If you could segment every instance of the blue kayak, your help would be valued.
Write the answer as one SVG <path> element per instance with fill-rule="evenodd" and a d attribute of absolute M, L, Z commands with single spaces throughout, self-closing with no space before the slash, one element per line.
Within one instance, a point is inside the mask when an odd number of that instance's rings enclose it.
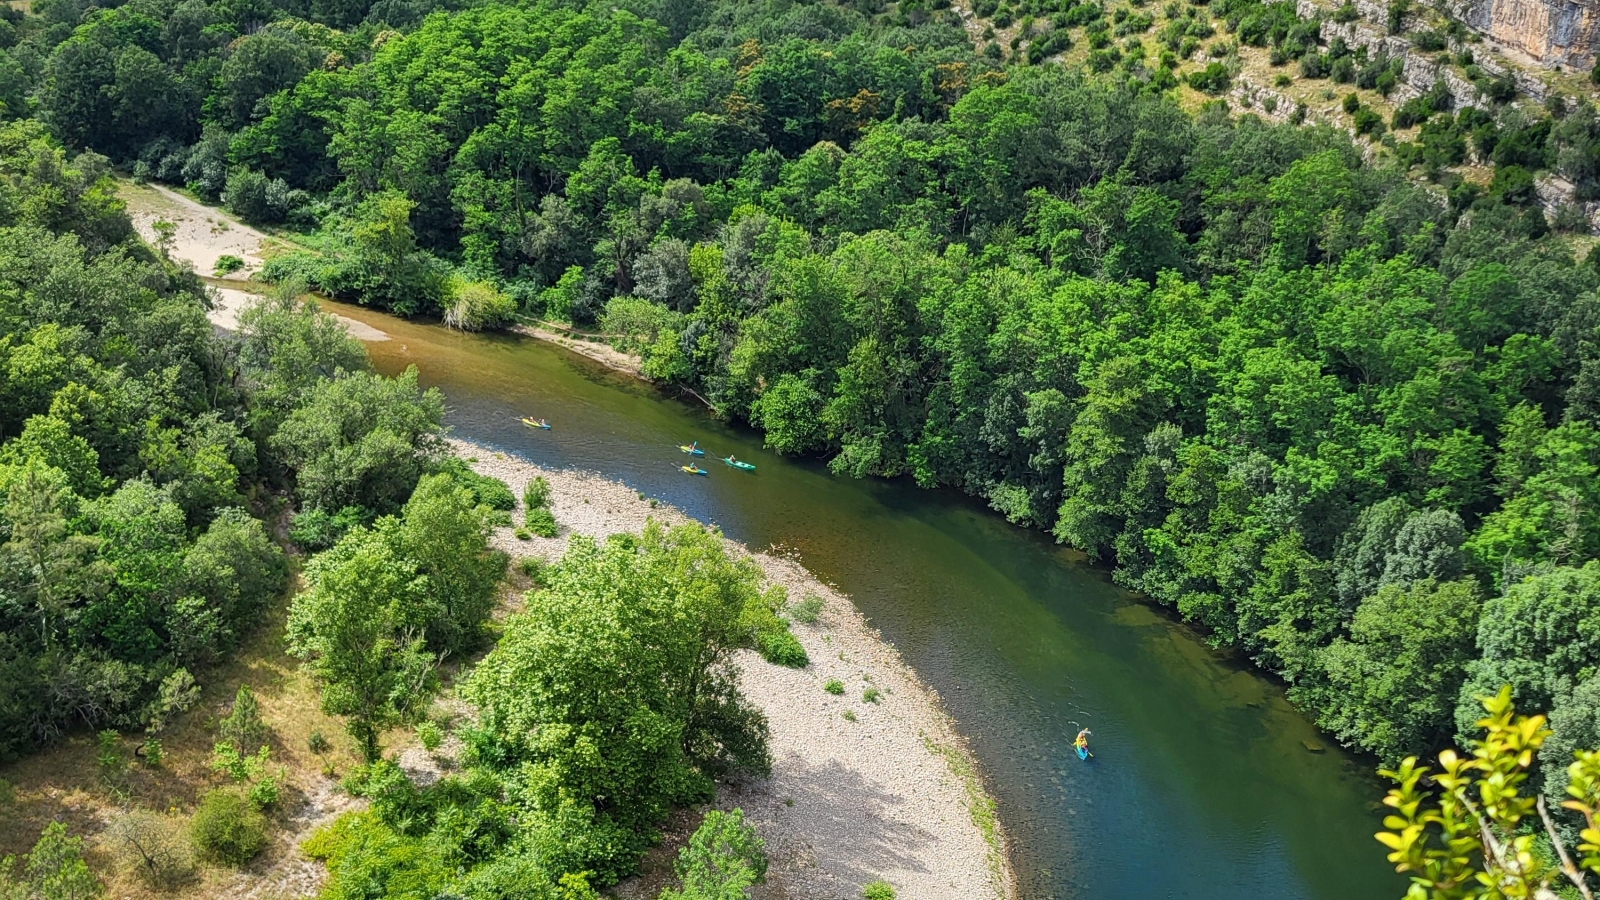
<path fill-rule="evenodd" d="M 1082 760 L 1086 760 L 1088 757 L 1088 752 L 1086 747 L 1080 745 L 1075 747 L 1078 757 Z"/>

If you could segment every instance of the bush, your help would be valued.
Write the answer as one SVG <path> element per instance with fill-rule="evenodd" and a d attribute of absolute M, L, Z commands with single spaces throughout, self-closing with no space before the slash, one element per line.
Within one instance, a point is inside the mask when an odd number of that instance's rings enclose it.
<path fill-rule="evenodd" d="M 516 304 L 512 298 L 487 282 L 453 279 L 449 286 L 445 300 L 444 324 L 448 327 L 469 331 L 476 331 L 498 327 L 512 320 L 516 310 Z"/>
<path fill-rule="evenodd" d="M 875 704 L 879 702 L 881 694 L 879 690 L 875 687 L 868 687 L 863 690 L 862 698 L 863 702 Z"/>
<path fill-rule="evenodd" d="M 1387 28 L 1390 34 L 1400 34 L 1404 29 L 1406 19 L 1412 8 L 1412 0 L 1391 0 L 1387 9 Z"/>
<path fill-rule="evenodd" d="M 786 606 L 786 595 L 781 588 L 772 588 L 746 606 L 740 624 L 746 631 L 755 647 L 765 659 L 776 664 L 799 668 L 809 665 L 808 656 L 803 648 L 790 632 L 788 622 L 776 612 Z"/>
<path fill-rule="evenodd" d="M 1445 37 L 1434 30 L 1423 30 L 1415 33 L 1412 37 L 1413 45 L 1419 50 L 1426 52 L 1435 52 L 1445 50 L 1447 43 Z"/>
<path fill-rule="evenodd" d="M 840 680 L 830 678 L 824 682 L 823 689 L 829 693 L 837 696 L 844 694 L 844 685 Z"/>
<path fill-rule="evenodd" d="M 1335 10 L 1333 18 L 1335 22 L 1342 24 L 1346 24 L 1354 21 L 1360 17 L 1359 12 L 1353 3 L 1347 2 Z"/>
<path fill-rule="evenodd" d="M 243 259 L 237 256 L 229 254 L 224 254 L 219 256 L 214 265 L 213 274 L 218 277 L 226 276 L 243 268 L 245 264 Z"/>
<path fill-rule="evenodd" d="M 280 799 L 280 780 L 278 774 L 271 774 L 263 777 L 248 788 L 246 794 L 246 799 L 251 808 L 260 811 L 265 811 L 276 807 Z"/>
<path fill-rule="evenodd" d="M 533 535 L 526 527 L 518 527 L 513 530 L 513 536 L 519 540 L 527 541 L 532 539 Z"/>
<path fill-rule="evenodd" d="M 120 736 L 116 730 L 108 729 L 97 733 L 97 767 L 103 782 L 114 791 L 120 791 L 124 784 L 127 767 L 127 760 L 121 749 Z"/>
<path fill-rule="evenodd" d="M 459 485 L 472 493 L 476 503 L 498 511 L 514 510 L 516 504 L 515 495 L 505 482 L 497 478 L 480 474 L 471 469 L 465 461 L 455 457 L 448 457 L 439 466 L 439 471 L 450 476 Z"/>
<path fill-rule="evenodd" d="M 1212 62 L 1205 69 L 1191 73 L 1188 77 L 1188 84 L 1195 89 L 1212 95 L 1224 93 L 1231 85 L 1231 78 L 1225 65 L 1220 62 Z"/>
<path fill-rule="evenodd" d="M 285 221 L 293 205 L 293 193 L 283 179 L 271 178 L 260 172 L 246 168 L 239 168 L 229 173 L 221 200 L 227 207 L 246 221 L 261 224 L 275 224 Z"/>
<path fill-rule="evenodd" d="M 219 737 L 243 757 L 256 754 L 266 741 L 267 729 L 259 714 L 259 704 L 248 685 L 241 685 L 236 694 L 235 700 L 229 715 L 219 723 Z"/>
<path fill-rule="evenodd" d="M 1361 107 L 1354 113 L 1353 124 L 1357 134 L 1366 135 L 1371 134 L 1375 136 L 1381 134 L 1384 129 L 1381 115 L 1369 107 Z"/>
<path fill-rule="evenodd" d="M 817 623 L 825 603 L 821 597 L 813 593 L 808 593 L 800 602 L 791 606 L 788 612 L 794 621 L 809 625 Z"/>
<path fill-rule="evenodd" d="M 541 476 L 537 476 L 525 485 L 523 496 L 524 505 L 529 509 L 548 507 L 550 501 L 551 491 L 547 481 Z"/>
<path fill-rule="evenodd" d="M 558 527 L 554 515 L 548 508 L 530 508 L 525 515 L 525 526 L 527 531 L 536 536 L 547 538 L 555 538 L 558 534 Z"/>
<path fill-rule="evenodd" d="M 885 881 L 877 880 L 863 886 L 862 893 L 863 900 L 895 900 L 896 894 L 892 886 Z"/>
<path fill-rule="evenodd" d="M 543 560 L 537 557 L 522 557 L 517 564 L 520 571 L 536 583 L 541 583 L 545 574 L 546 565 Z"/>
<path fill-rule="evenodd" d="M 191 880 L 195 874 L 193 852 L 184 838 L 180 821 L 149 810 L 132 810 L 114 817 L 103 838 L 119 870 L 131 873 L 146 886 L 161 891 L 170 891 Z"/>
<path fill-rule="evenodd" d="M 430 753 L 434 752 L 442 745 L 444 738 L 444 731 L 437 723 L 430 721 L 425 721 L 417 726 L 416 733 L 419 741 L 424 749 Z"/>
<path fill-rule="evenodd" d="M 1355 92 L 1351 92 L 1346 94 L 1342 101 L 1342 107 L 1345 113 L 1354 115 L 1361 107 L 1360 99 Z"/>
<path fill-rule="evenodd" d="M 707 813 L 701 824 L 680 851 L 675 870 L 682 883 L 681 891 L 669 890 L 662 893 L 659 900 L 732 900 L 749 896 L 749 888 L 763 881 L 768 865 L 763 841 L 745 821 L 742 810 L 736 809 L 728 813 L 713 810 Z"/>
<path fill-rule="evenodd" d="M 367 511 L 357 506 L 346 506 L 331 514 L 320 508 L 302 510 L 292 518 L 289 533 L 290 538 L 303 549 L 314 553 L 330 548 L 351 529 L 361 524 L 371 516 Z"/>
<path fill-rule="evenodd" d="M 204 794 L 190 823 L 189 836 L 194 849 L 202 858 L 212 862 L 237 867 L 249 862 L 264 848 L 266 839 L 263 817 L 236 790 L 216 789 Z"/>
<path fill-rule="evenodd" d="M 788 629 L 778 631 L 768 631 L 757 636 L 757 649 L 768 662 L 792 668 L 803 668 L 809 664 L 808 655 L 798 640 Z"/>

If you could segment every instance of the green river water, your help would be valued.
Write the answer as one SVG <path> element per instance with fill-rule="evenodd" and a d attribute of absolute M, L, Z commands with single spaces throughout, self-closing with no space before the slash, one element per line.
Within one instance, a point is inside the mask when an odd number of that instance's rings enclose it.
<path fill-rule="evenodd" d="M 703 410 L 558 348 L 519 337 L 465 335 L 348 306 L 328 303 L 329 310 L 375 325 L 393 339 L 368 345 L 377 367 L 388 374 L 416 364 L 424 382 L 445 391 L 452 433 L 543 464 L 597 471 L 709 521 L 751 547 L 791 547 L 817 576 L 838 585 L 942 698 L 973 750 L 1009 835 L 1022 898 L 1151 898 L 1363 900 L 1400 896 L 1405 889 L 1374 840 L 1381 792 L 1371 761 L 1342 753 L 1286 702 L 1281 689 L 1230 655 L 1210 650 L 1196 634 L 1042 535 L 1012 526 L 980 504 L 953 492 L 920 490 L 908 483 L 833 478 L 819 462 L 788 460 L 763 450 L 759 434 L 718 422 Z M 677 445 L 695 440 L 715 455 L 733 454 L 758 465 L 756 474 L 735 472 L 711 460 L 709 478 L 683 475 Z M 1093 729 L 1095 758 L 1081 763 L 1069 746 L 1080 725 Z M 523 415 L 546 417 L 553 430 L 532 432 L 514 419 Z"/>

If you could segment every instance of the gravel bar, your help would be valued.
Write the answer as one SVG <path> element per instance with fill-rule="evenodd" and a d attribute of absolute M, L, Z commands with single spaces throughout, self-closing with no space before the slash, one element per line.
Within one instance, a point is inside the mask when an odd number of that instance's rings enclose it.
<path fill-rule="evenodd" d="M 793 603 L 812 593 L 823 599 L 823 611 L 814 625 L 794 624 L 793 630 L 812 660 L 801 671 L 769 664 L 751 650 L 737 656 L 743 693 L 768 716 L 774 765 L 771 779 L 719 785 L 716 807 L 740 808 L 766 842 L 770 864 L 767 880 L 754 894 L 763 900 L 854 900 L 864 884 L 880 879 L 892 884 L 901 900 L 1010 900 L 1017 895 L 1003 836 L 970 755 L 931 688 L 923 683 L 842 593 L 822 583 L 793 560 L 726 541 L 730 551 L 753 559 L 772 583 L 784 585 Z M 513 557 L 559 558 L 571 533 L 602 536 L 641 530 L 650 517 L 672 525 L 694 521 L 666 503 L 654 506 L 623 484 L 596 474 L 544 468 L 470 442 L 452 440 L 453 449 L 480 473 L 504 480 L 520 498 L 524 484 L 540 475 L 552 486 L 551 508 L 561 529 L 558 538 L 518 540 L 509 528 L 497 530 L 494 543 Z M 822 690 L 829 678 L 843 682 L 846 691 L 837 697 Z M 631 892 L 625 882 L 620 893 L 654 897 L 655 883 Z M 877 703 L 863 700 L 868 687 L 878 690 Z"/>

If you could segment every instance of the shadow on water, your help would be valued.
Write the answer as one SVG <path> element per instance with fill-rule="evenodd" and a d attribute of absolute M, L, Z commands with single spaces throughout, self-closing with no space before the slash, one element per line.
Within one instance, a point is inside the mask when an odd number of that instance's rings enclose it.
<path fill-rule="evenodd" d="M 394 338 L 368 347 L 379 370 L 392 373 L 415 363 L 425 383 L 445 390 L 453 433 L 541 463 L 597 471 L 674 505 L 756 548 L 774 544 L 795 549 L 812 571 L 846 591 L 920 675 L 941 693 L 978 759 L 1010 835 L 1023 898 L 1305 898 L 1309 900 L 1397 897 L 1405 890 L 1373 839 L 1381 790 L 1369 763 L 1336 750 L 1287 703 L 1280 688 L 1108 579 L 1077 555 L 951 491 L 919 491 L 908 483 L 835 479 L 819 462 L 786 460 L 764 450 L 756 434 L 715 421 L 700 407 L 665 397 L 650 386 L 548 345 L 517 337 L 464 335 L 332 303 L 336 312 L 376 325 Z M 684 476 L 678 445 L 697 440 L 707 449 L 708 478 Z M 1078 727 L 1092 728 L 1094 759 L 1080 762 L 1070 746 Z M 755 474 L 727 470 L 711 457 L 732 453 L 759 466 Z M 548 418 L 553 430 L 532 432 L 515 420 L 523 414 Z"/>

